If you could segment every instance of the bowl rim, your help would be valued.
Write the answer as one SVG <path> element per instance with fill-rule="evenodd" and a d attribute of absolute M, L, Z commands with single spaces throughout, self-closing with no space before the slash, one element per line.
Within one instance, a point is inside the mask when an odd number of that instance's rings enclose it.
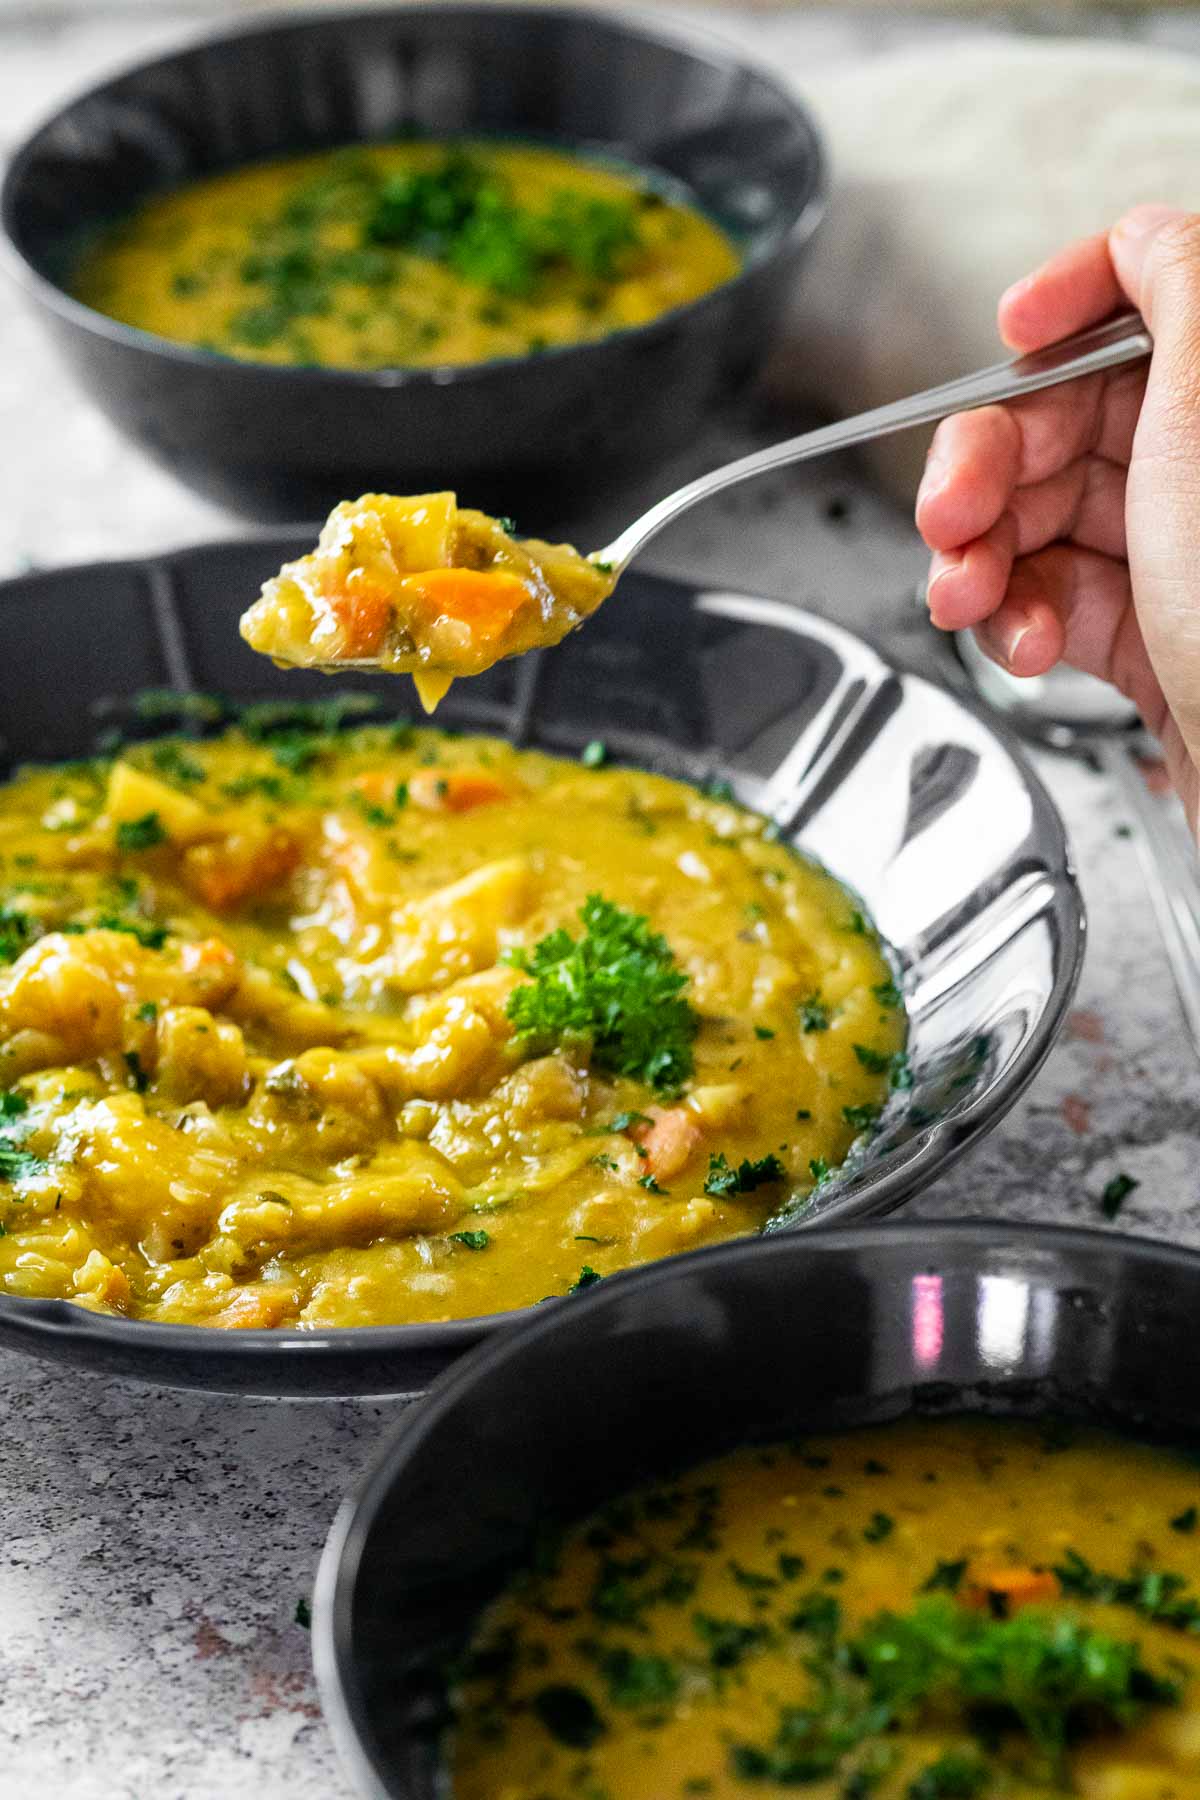
<path fill-rule="evenodd" d="M 65 321 L 118 347 L 202 371 L 234 371 L 243 379 L 289 380 L 360 390 L 457 387 L 512 368 L 562 364 L 615 343 L 647 342 L 670 331 L 682 318 L 700 316 L 755 280 L 764 268 L 798 255 L 811 240 L 827 213 L 830 193 L 829 159 L 824 136 L 812 108 L 759 59 L 746 56 L 713 31 L 653 14 L 645 7 L 618 5 L 611 10 L 547 0 L 516 4 L 509 0 L 404 0 L 399 4 L 359 6 L 348 12 L 330 5 L 302 6 L 279 15 L 257 13 L 217 28 L 201 27 L 158 54 L 125 62 L 70 95 L 37 120 L 10 155 L 0 183 L 0 252 L 21 289 Z M 21 242 L 17 216 L 23 182 L 43 137 L 83 104 L 100 99 L 116 84 L 164 68 L 183 56 L 229 42 L 286 36 L 312 26 L 334 24 L 347 31 L 388 18 L 419 18 L 489 13 L 525 20 L 579 20 L 629 38 L 683 52 L 712 68 L 751 74 L 768 89 L 805 135 L 812 166 L 808 194 L 780 239 L 759 263 L 742 263 L 734 274 L 707 292 L 637 325 L 623 327 L 594 338 L 548 346 L 546 350 L 473 362 L 360 369 L 335 365 L 280 364 L 208 350 L 124 323 L 83 302 L 36 266 Z M 387 140 L 353 139 L 353 144 Z"/>
<path fill-rule="evenodd" d="M 868 640 L 834 622 L 779 598 L 735 596 L 751 604 L 754 619 L 824 641 L 860 666 L 868 660 L 910 685 L 946 696 L 1000 742 L 1022 779 L 1039 826 L 1054 849 L 1054 913 L 1063 928 L 1063 951 L 1046 1007 L 1023 1049 L 981 1103 L 969 1101 L 959 1115 L 929 1123 L 884 1174 L 861 1173 L 874 1203 L 861 1228 L 878 1231 L 884 1215 L 927 1186 L 931 1162 L 938 1178 L 967 1152 L 995 1118 L 1004 1116 L 1036 1076 L 1054 1046 L 1081 974 L 1087 938 L 1087 918 L 1064 822 L 1015 732 L 977 697 L 894 664 Z M 280 1397 L 278 1385 L 252 1384 L 256 1365 L 267 1371 L 282 1353 L 289 1363 L 347 1357 L 369 1364 L 376 1352 L 457 1360 L 473 1349 L 581 1298 L 561 1295 L 526 1307 L 442 1321 L 387 1325 L 257 1329 L 221 1334 L 201 1325 L 126 1318 L 91 1312 L 67 1300 L 0 1294 L 0 1343 L 38 1355 L 58 1344 L 107 1348 L 119 1357 L 144 1345 L 139 1364 L 155 1352 L 192 1359 L 209 1353 L 236 1364 L 247 1378 L 235 1389 Z M 0 607 L 16 598 L 14 590 L 52 583 L 61 575 L 102 574 L 116 570 L 140 573 L 208 557 L 277 547 L 285 556 L 294 552 L 297 530 L 265 529 L 240 538 L 211 540 L 165 552 L 39 569 L 0 581 Z M 846 1193 L 809 1225 L 799 1219 L 780 1230 L 740 1241 L 768 1247 L 782 1238 L 855 1228 L 840 1215 L 855 1204 L 857 1190 L 848 1182 Z M 679 1262 L 680 1255 L 615 1272 L 607 1284 Z M 345 1392 L 361 1396 L 396 1392 L 394 1384 L 368 1388 L 356 1384 Z M 155 1382 L 154 1369 L 139 1370 L 131 1378 Z M 708 591 L 689 582 L 681 584 L 696 597 Z"/>
<path fill-rule="evenodd" d="M 521 1331 L 499 1342 L 487 1342 L 446 1370 L 427 1394 L 388 1429 L 340 1503 L 318 1562 L 312 1597 L 311 1654 L 320 1701 L 341 1766 L 369 1800 L 393 1800 L 395 1789 L 384 1784 L 385 1767 L 370 1753 L 373 1740 L 355 1673 L 351 1628 L 353 1603 L 362 1555 L 381 1504 L 430 1433 L 496 1368 L 563 1327 L 563 1315 L 556 1307 L 530 1320 Z M 1126 1261 L 1200 1271 L 1200 1250 L 1118 1230 L 986 1218 L 949 1220 L 891 1220 L 816 1228 L 792 1244 L 792 1254 L 867 1253 L 906 1242 L 934 1258 L 944 1242 L 973 1246 L 981 1255 L 1008 1246 L 1031 1253 L 1038 1248 L 1081 1253 L 1102 1245 Z M 625 1272 L 617 1289 L 601 1285 L 574 1298 L 571 1320 L 616 1304 L 635 1291 L 689 1278 L 704 1263 L 742 1264 L 771 1254 L 769 1241 L 752 1237 L 713 1245 Z"/>

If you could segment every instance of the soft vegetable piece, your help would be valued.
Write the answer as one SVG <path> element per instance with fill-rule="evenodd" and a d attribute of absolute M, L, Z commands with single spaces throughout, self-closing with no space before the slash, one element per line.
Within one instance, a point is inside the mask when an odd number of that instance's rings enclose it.
<path fill-rule="evenodd" d="M 736 274 L 740 259 L 730 240 L 692 205 L 632 172 L 536 145 L 411 143 L 354 147 L 233 170 L 152 199 L 87 251 L 74 274 L 73 290 L 84 302 L 124 322 L 175 340 L 247 360 L 360 368 L 461 364 L 529 354 L 638 325 L 702 295 Z"/>
<path fill-rule="evenodd" d="M 1153 1580 L 1200 1615 L 1200 1543 L 1171 1528 L 1198 1488 L 1191 1462 L 1093 1434 L 1041 1436 L 1036 1427 L 944 1419 L 736 1453 L 617 1500 L 540 1550 L 536 1564 L 487 1610 L 452 1677 L 451 1790 L 456 1800 L 534 1800 L 578 1793 L 631 1800 L 759 1800 L 801 1792 L 818 1800 L 1089 1800 L 1194 1800 L 1200 1763 L 1200 1637 L 1193 1625 L 1136 1605 Z M 1090 1559 L 1138 1571 L 1114 1588 Z M 1063 1550 L 1089 1578 L 1059 1583 Z"/>
<path fill-rule="evenodd" d="M 624 1266 L 749 1231 L 812 1190 L 814 1161 L 836 1167 L 855 1136 L 845 1108 L 881 1104 L 906 1025 L 901 1005 L 877 997 L 889 968 L 874 934 L 852 929 L 854 907 L 835 881 L 773 840 L 764 821 L 724 799 L 636 770 L 561 762 L 492 740 L 353 723 L 363 697 L 342 693 L 319 705 L 261 704 L 221 737 L 128 744 L 112 759 L 24 772 L 0 790 L 0 1290 L 149 1318 L 237 1329 L 392 1323 L 484 1314 L 579 1290 Z M 806 1036 L 796 1006 L 817 989 L 826 999 L 829 1029 Z M 144 713 L 158 719 L 172 702 L 158 696 Z"/>
<path fill-rule="evenodd" d="M 335 507 L 312 553 L 284 567 L 241 620 L 241 634 L 252 648 L 288 666 L 329 666 L 371 659 L 394 673 L 413 673 L 425 709 L 431 712 L 455 676 L 479 674 L 500 659 L 557 642 L 584 620 L 611 592 L 616 576 L 566 546 L 513 537 L 502 522 L 458 505 L 452 492 L 405 497 L 371 494 Z"/>

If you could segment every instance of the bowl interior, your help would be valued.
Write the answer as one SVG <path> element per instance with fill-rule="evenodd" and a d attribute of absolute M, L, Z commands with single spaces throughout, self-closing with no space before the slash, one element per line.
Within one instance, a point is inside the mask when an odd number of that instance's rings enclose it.
<path fill-rule="evenodd" d="M 1200 1257 L 1098 1233 L 921 1224 L 823 1232 L 774 1247 L 760 1242 L 703 1252 L 623 1279 L 461 1364 L 397 1434 L 335 1524 L 320 1574 L 314 1647 L 327 1713 L 348 1766 L 365 1794 L 427 1800 L 439 1791 L 434 1730 L 444 1699 L 438 1668 L 549 1522 L 579 1516 L 641 1480 L 696 1463 L 733 1445 L 882 1422 L 910 1412 L 981 1411 L 1083 1418 L 1145 1436 L 1193 1442 L 1200 1422 L 1200 1353 L 1192 1323 L 1200 1295 Z"/>
<path fill-rule="evenodd" d="M 257 26 L 203 42 L 132 70 L 73 102 L 46 124 L 17 155 L 6 184 L 2 215 L 12 242 L 38 273 L 61 286 L 87 237 L 152 193 L 252 160 L 349 143 L 418 135 L 492 134 L 554 140 L 604 151 L 682 181 L 739 244 L 750 266 L 769 257 L 816 203 L 822 180 L 820 147 L 803 108 L 767 78 L 717 51 L 600 15 L 553 8 L 434 5 L 325 16 Z"/>
<path fill-rule="evenodd" d="M 888 1211 L 943 1169 L 1008 1107 L 1048 1052 L 1072 992 L 1082 952 L 1083 918 L 1059 819 L 1035 779 L 988 725 L 949 693 L 891 669 L 861 641 L 789 606 L 630 574 L 615 602 L 552 652 L 499 665 L 483 677 L 456 684 L 438 721 L 572 756 L 599 737 L 617 758 L 695 782 L 728 781 L 739 799 L 773 817 L 780 833 L 855 889 L 891 947 L 909 1011 L 911 1084 L 896 1090 L 878 1128 L 810 1201 L 776 1219 L 776 1229 Z M 319 675 L 276 671 L 240 642 L 235 621 L 264 578 L 304 545 L 290 538 L 219 546 L 143 563 L 105 565 L 19 579 L 0 589 L 0 763 L 87 755 L 113 726 L 141 730 L 128 697 L 146 687 L 292 700 L 347 692 Z M 59 1302 L 37 1303 L 57 1329 L 38 1346 L 156 1377 L 172 1331 L 188 1381 L 277 1392 L 402 1391 L 420 1383 L 491 1328 L 488 1321 L 361 1332 L 224 1334 L 102 1319 Z M 39 1334 L 33 1303 L 0 1298 L 0 1336 L 33 1343 Z M 385 677 L 352 685 L 375 696 L 385 717 L 410 708 L 411 686 Z"/>

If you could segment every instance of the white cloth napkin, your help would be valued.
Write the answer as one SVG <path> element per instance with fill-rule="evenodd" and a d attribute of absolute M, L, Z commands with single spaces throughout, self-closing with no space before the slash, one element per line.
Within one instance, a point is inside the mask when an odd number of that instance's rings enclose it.
<path fill-rule="evenodd" d="M 831 415 L 849 414 L 980 367 L 1004 355 L 995 330 L 995 301 L 1006 286 L 1070 239 L 1102 229 L 1134 203 L 1155 200 L 1200 210 L 1200 60 L 1116 43 L 998 39 L 962 47 L 885 56 L 854 69 L 811 78 L 801 84 L 827 135 L 833 172 L 832 204 L 801 279 L 788 330 L 772 365 L 770 381 L 782 397 L 814 400 Z M 869 462 L 886 486 L 907 500 L 915 490 L 930 433 L 908 433 L 869 448 Z"/>

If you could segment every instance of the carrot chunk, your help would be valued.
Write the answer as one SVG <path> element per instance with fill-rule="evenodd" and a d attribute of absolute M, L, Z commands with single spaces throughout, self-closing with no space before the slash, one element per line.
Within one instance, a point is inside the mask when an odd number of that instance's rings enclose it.
<path fill-rule="evenodd" d="M 263 836 L 235 833 L 220 841 L 195 846 L 185 853 L 183 864 L 184 877 L 189 887 L 210 907 L 217 911 L 232 909 L 250 897 L 263 894 L 291 874 L 300 859 L 300 846 L 288 832 L 276 828 Z"/>
<path fill-rule="evenodd" d="M 367 658 L 376 655 L 382 647 L 392 616 L 392 605 L 386 588 L 364 576 L 363 571 L 351 570 L 343 584 L 325 593 L 328 607 L 339 627 L 340 644 L 338 655 L 347 659 Z"/>
<path fill-rule="evenodd" d="M 650 1124 L 636 1124 L 628 1134 L 645 1152 L 649 1172 L 657 1178 L 668 1179 L 680 1173 L 697 1150 L 702 1140 L 702 1131 L 693 1114 L 685 1108 L 652 1109 Z"/>
<path fill-rule="evenodd" d="M 427 811 L 464 812 L 480 806 L 496 803 L 511 798 L 511 790 L 496 776 L 485 768 L 465 768 L 441 771 L 431 768 L 417 771 L 408 782 L 410 800 Z"/>
<path fill-rule="evenodd" d="M 1006 1614 L 1026 1606 L 1052 1601 L 1060 1594 L 1059 1582 L 1052 1570 L 1016 1566 L 995 1568 L 973 1574 L 964 1595 L 965 1604 L 978 1609 L 996 1611 Z"/>
<path fill-rule="evenodd" d="M 408 593 L 416 597 L 430 618 L 452 618 L 467 626 L 476 643 L 490 643 L 503 636 L 519 612 L 532 603 L 533 595 L 527 583 L 518 576 L 502 570 L 478 570 L 458 568 L 440 568 L 407 577 L 403 584 Z"/>
<path fill-rule="evenodd" d="M 273 1329 L 296 1312 L 296 1295 L 292 1290 L 281 1287 L 246 1287 L 235 1295 L 223 1309 L 208 1320 L 206 1324 L 219 1329 Z"/>

